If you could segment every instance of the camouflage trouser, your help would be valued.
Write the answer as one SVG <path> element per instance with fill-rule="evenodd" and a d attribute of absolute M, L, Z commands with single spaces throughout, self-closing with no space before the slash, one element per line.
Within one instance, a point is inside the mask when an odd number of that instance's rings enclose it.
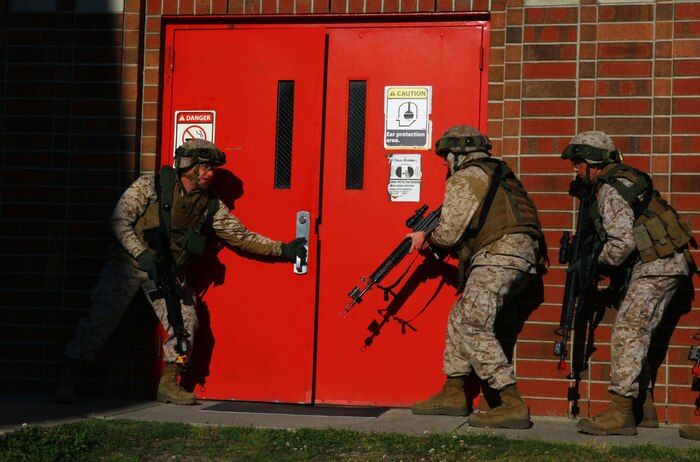
<path fill-rule="evenodd" d="M 448 376 L 468 375 L 473 369 L 482 380 L 486 380 L 491 387 L 499 390 L 516 382 L 513 365 L 509 364 L 501 346 L 495 336 L 494 327 L 496 316 L 507 302 L 521 291 L 531 281 L 531 275 L 520 270 L 491 266 L 478 266 L 471 270 L 463 295 L 453 306 L 449 316 L 444 355 L 444 373 Z"/>
<path fill-rule="evenodd" d="M 65 355 L 70 358 L 93 361 L 108 339 L 118 326 L 124 314 L 143 283 L 149 280 L 146 273 L 134 267 L 131 261 L 125 258 L 113 257 L 107 260 L 96 285 L 91 292 L 91 305 L 89 314 L 79 322 L 75 336 L 65 349 Z M 147 298 L 170 337 L 164 342 L 164 354 L 166 362 L 174 362 L 178 356 L 173 347 L 175 342 L 172 336 L 172 329 L 167 321 L 167 310 L 163 298 L 153 301 Z M 190 335 L 190 342 L 193 341 L 197 323 L 191 291 L 185 287 L 185 299 L 181 305 L 185 328 Z"/>
<path fill-rule="evenodd" d="M 673 296 L 682 281 L 682 277 L 642 277 L 631 280 L 625 296 L 621 303 L 614 322 L 611 339 L 611 381 L 608 391 L 623 396 L 637 397 L 639 393 L 639 382 L 641 378 L 648 382 L 648 377 L 644 377 L 646 358 L 652 336 Z"/>

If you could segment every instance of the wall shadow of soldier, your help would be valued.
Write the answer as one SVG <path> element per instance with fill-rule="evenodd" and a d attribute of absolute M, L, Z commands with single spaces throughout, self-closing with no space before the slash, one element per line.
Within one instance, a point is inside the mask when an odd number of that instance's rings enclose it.
<path fill-rule="evenodd" d="M 494 324 L 494 332 L 509 362 L 512 362 L 518 336 L 532 313 L 544 302 L 544 285 L 542 275 L 538 275 L 518 294 L 506 304 L 498 315 Z M 490 387 L 488 383 L 477 378 L 482 393 L 487 406 L 481 406 L 481 410 L 495 407 L 501 404 L 498 391 Z M 470 375 L 476 378 L 476 373 Z"/>
<path fill-rule="evenodd" d="M 458 269 L 453 262 L 447 262 L 443 259 L 436 259 L 427 254 L 414 271 L 409 274 L 412 265 L 389 285 L 377 288 L 385 291 L 385 300 L 391 299 L 387 307 L 376 311 L 381 317 L 372 321 L 367 329 L 371 333 L 363 341 L 363 350 L 372 346 L 375 340 L 392 320 L 401 326 L 401 334 L 405 334 L 410 330 L 416 333 L 419 328 L 415 322 L 430 306 L 441 290 L 444 290 L 446 286 L 452 288 L 449 290 L 457 290 L 459 284 Z M 400 312 L 408 298 L 413 294 L 419 285 L 432 279 L 441 279 L 435 291 L 419 310 L 409 316 L 400 316 Z M 465 383 L 465 393 L 470 413 L 471 412 L 481 391 L 480 379 L 474 374 L 470 374 Z M 404 276 L 408 276 L 404 284 L 397 291 L 393 291 L 402 281 Z"/>
<path fill-rule="evenodd" d="M 650 346 L 647 356 L 648 372 L 645 378 L 645 370 L 640 375 L 640 390 L 648 386 L 651 380 L 652 389 L 655 383 L 659 368 L 665 359 L 667 354 L 672 335 L 682 316 L 691 311 L 695 293 L 693 279 L 685 277 L 671 301 L 654 333 L 652 335 Z M 689 362 L 688 372 L 689 372 L 693 364 Z M 696 402 L 697 407 L 700 403 Z M 690 347 L 690 341 L 687 346 Z"/>
<path fill-rule="evenodd" d="M 194 390 L 196 386 L 204 387 L 208 376 L 210 372 L 209 368 L 215 341 L 211 325 L 210 311 L 206 301 L 206 293 L 209 287 L 222 285 L 226 275 L 226 268 L 219 259 L 218 255 L 225 245 L 215 234 L 211 228 L 207 227 L 204 231 L 206 238 L 206 247 L 202 256 L 190 262 L 187 272 L 189 286 L 200 296 L 196 309 L 199 325 L 196 333 L 193 351 L 186 370 L 181 379 L 181 386 L 188 391 Z M 243 195 L 244 191 L 242 180 L 230 171 L 225 169 L 217 169 L 211 188 L 212 192 L 231 210 L 235 210 L 235 201 Z"/>

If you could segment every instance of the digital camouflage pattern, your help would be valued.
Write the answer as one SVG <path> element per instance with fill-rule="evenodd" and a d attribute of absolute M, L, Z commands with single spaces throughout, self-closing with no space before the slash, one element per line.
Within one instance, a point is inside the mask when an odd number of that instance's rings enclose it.
<path fill-rule="evenodd" d="M 537 241 L 527 234 L 507 234 L 501 238 L 476 251 L 470 261 L 471 270 L 462 296 L 453 306 L 449 316 L 444 355 L 444 372 L 448 377 L 466 375 L 473 369 L 483 380 L 487 380 L 492 387 L 500 389 L 515 382 L 513 367 L 508 361 L 493 331 L 496 316 L 507 302 L 523 289 L 536 273 L 539 250 Z M 442 210 L 437 228 L 427 235 L 427 239 L 434 247 L 453 248 L 459 244 L 468 226 L 484 197 L 489 180 L 488 175 L 478 166 L 469 166 L 455 172 L 448 178 Z M 479 151 L 464 156 L 465 162 L 488 155 Z M 469 185 L 477 181 L 486 185 L 477 191 Z"/>
<path fill-rule="evenodd" d="M 587 145 L 601 149 L 611 151 L 615 149 L 614 143 L 613 142 L 609 135 L 604 132 L 598 131 L 588 131 L 577 134 L 572 139 L 569 144 Z"/>
<path fill-rule="evenodd" d="M 135 257 L 147 248 L 136 228 L 158 226 L 157 213 L 158 205 L 155 187 L 155 175 L 142 175 L 123 193 L 114 210 L 111 220 L 112 228 L 120 246 L 112 251 L 91 294 L 91 308 L 88 316 L 80 321 L 76 334 L 65 350 L 65 355 L 71 358 L 92 361 L 117 327 L 124 313 L 144 282 L 149 280 L 148 275 L 139 268 Z M 281 256 L 281 243 L 249 230 L 232 214 L 225 204 L 220 201 L 210 224 L 216 235 L 232 246 L 260 255 Z M 174 198 L 178 211 L 186 216 L 206 213 L 206 200 L 201 200 L 206 191 L 193 191 L 187 194 L 178 187 L 176 191 L 182 196 Z M 174 362 L 177 356 L 174 347 L 173 331 L 167 320 L 167 309 L 163 298 L 153 301 L 147 297 L 164 327 L 170 336 L 164 343 L 165 361 Z M 192 343 L 196 330 L 197 320 L 194 308 L 196 304 L 195 296 L 186 286 L 181 304 L 184 324 Z M 173 232 L 171 245 L 177 262 L 184 265 L 186 258 L 177 239 L 181 236 Z M 200 220 L 198 215 L 194 221 Z"/>
<path fill-rule="evenodd" d="M 634 265 L 626 294 L 621 303 L 615 318 L 611 340 L 611 382 L 608 390 L 620 396 L 638 397 L 639 392 L 638 377 L 643 370 L 652 335 L 683 278 L 689 274 L 689 267 L 682 253 L 678 252 L 669 257 L 648 262 L 637 261 Z M 607 237 L 597 262 L 605 265 L 620 266 L 627 260 L 636 248 L 633 231 L 634 214 L 628 203 L 612 186 L 604 184 L 599 190 L 596 196 L 596 205 Z M 628 185 L 632 184 L 627 179 L 618 179 Z"/>

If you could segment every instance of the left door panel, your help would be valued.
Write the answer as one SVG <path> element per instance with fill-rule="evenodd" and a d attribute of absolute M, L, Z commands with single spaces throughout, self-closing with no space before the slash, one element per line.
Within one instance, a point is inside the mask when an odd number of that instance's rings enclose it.
<path fill-rule="evenodd" d="M 294 238 L 297 212 L 306 211 L 310 213 L 309 266 L 306 275 L 295 274 L 292 264 L 276 259 L 244 254 L 226 247 L 213 237 L 207 254 L 190 269 L 191 284 L 204 295 L 198 312 L 200 323 L 187 380 L 199 398 L 279 402 L 310 403 L 313 396 L 313 374 L 317 235 L 313 225 L 318 215 L 325 39 L 321 29 L 175 29 L 165 49 L 177 49 L 166 72 L 163 117 L 163 133 L 170 138 L 162 140 L 164 165 L 170 163 L 176 143 L 174 114 L 179 111 L 215 111 L 214 143 L 227 154 L 227 164 L 217 172 L 214 187 L 219 196 L 247 228 L 276 240 L 287 242 Z"/>

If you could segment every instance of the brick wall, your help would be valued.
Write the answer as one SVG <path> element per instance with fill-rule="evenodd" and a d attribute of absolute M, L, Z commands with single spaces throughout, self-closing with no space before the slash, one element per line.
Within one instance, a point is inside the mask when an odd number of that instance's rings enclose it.
<path fill-rule="evenodd" d="M 107 223 L 117 199 L 139 171 L 140 131 L 142 89 L 141 16 L 138 9 L 132 14 L 89 12 L 78 12 L 67 2 L 33 2 L 37 10 L 22 10 L 22 2 L 4 1 L 0 1 L 0 190 L 0 253 L 3 263 L 0 272 L 0 392 L 50 393 L 54 387 L 62 351 L 89 305 L 89 290 L 96 280 L 112 236 Z M 149 307 L 135 306 L 95 365 L 87 370 L 83 391 L 111 396 L 145 396 L 150 390 L 150 344 L 156 319 Z"/>
<path fill-rule="evenodd" d="M 567 414 L 566 393 L 570 383 L 557 368 L 552 346 L 563 294 L 564 270 L 555 262 L 560 232 L 574 227 L 576 205 L 566 193 L 571 176 L 570 165 L 558 156 L 575 132 L 599 128 L 611 134 L 630 164 L 650 172 L 662 194 L 700 230 L 700 137 L 700 3 L 668 0 L 617 5 L 588 0 L 569 6 L 524 5 L 527 1 L 439 0 L 123 0 L 123 11 L 79 13 L 72 8 L 42 13 L 9 11 L 12 2 L 0 0 L 0 87 L 3 109 L 0 113 L 0 217 L 0 253 L 8 264 L 3 265 L 0 292 L 0 392 L 46 392 L 54 381 L 61 350 L 88 305 L 89 289 L 95 280 L 110 236 L 105 222 L 119 194 L 138 173 L 155 170 L 158 147 L 162 15 L 224 15 L 435 12 L 440 11 L 491 11 L 491 42 L 489 76 L 488 132 L 496 152 L 518 171 L 541 211 L 553 264 L 545 281 L 545 299 L 530 315 L 518 337 L 514 361 L 523 391 L 534 414 Z M 671 422 L 692 422 L 696 393 L 690 392 L 690 364 L 686 358 L 691 335 L 700 325 L 700 309 L 689 286 L 675 299 L 652 348 L 660 417 Z M 148 396 L 149 336 L 155 321 L 147 307 L 134 306 L 82 386 L 108 396 Z M 608 398 L 610 324 L 615 312 L 607 311 L 596 331 L 596 351 L 580 385 L 582 414 L 598 412 Z"/>

